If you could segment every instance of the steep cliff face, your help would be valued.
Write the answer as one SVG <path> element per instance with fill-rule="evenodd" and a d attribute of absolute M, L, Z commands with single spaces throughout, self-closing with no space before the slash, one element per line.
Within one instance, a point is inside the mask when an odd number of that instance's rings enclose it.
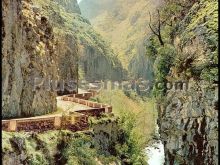
<path fill-rule="evenodd" d="M 118 57 L 122 63 L 122 66 L 130 72 L 133 76 L 145 78 L 147 77 L 148 79 L 152 77 L 152 72 L 151 67 L 152 63 L 149 58 L 145 56 L 146 51 L 145 46 L 145 36 L 150 32 L 148 28 L 149 16 L 149 12 L 154 12 L 157 7 L 161 4 L 160 0 L 110 0 L 82 0 L 79 4 L 83 16 L 89 19 L 94 27 L 105 39 L 110 41 L 111 46 L 116 53 L 117 53 Z"/>
<path fill-rule="evenodd" d="M 208 164 L 217 165 L 218 163 L 218 109 L 215 104 L 216 99 L 215 88 L 209 84 L 202 84 L 202 82 L 196 82 L 192 80 L 190 87 L 187 91 L 178 91 L 168 92 L 167 96 L 166 101 L 169 102 L 167 106 L 162 108 L 163 109 L 160 120 L 160 131 L 163 142 L 164 143 L 166 159 L 166 164 Z"/>
<path fill-rule="evenodd" d="M 218 2 L 213 0 L 205 1 L 203 0 L 199 1 L 194 1 L 194 3 L 189 9 L 182 10 L 187 14 L 183 14 L 183 18 L 172 32 L 175 32 L 173 45 L 176 50 L 176 54 L 173 56 L 173 60 L 165 79 L 171 82 L 180 81 L 186 81 L 190 85 L 184 90 L 175 89 L 167 90 L 163 102 L 160 101 L 159 107 L 160 115 L 159 122 L 161 135 L 165 148 L 166 164 L 209 164 L 213 165 L 218 164 L 218 87 L 216 83 L 218 79 L 218 71 L 217 67 L 218 61 L 218 57 L 217 53 L 218 47 L 217 21 L 218 11 Z"/>
<path fill-rule="evenodd" d="M 151 59 L 144 54 L 142 53 L 141 53 L 136 56 L 132 58 L 129 64 L 128 69 L 132 76 L 132 77 L 137 78 L 142 78 L 146 80 L 152 81 L 154 77 L 153 64 L 153 63 L 152 59 Z M 143 47 L 142 50 L 144 48 L 144 44 L 141 46 Z M 146 51 L 144 50 L 142 51 L 146 53 Z"/>
<path fill-rule="evenodd" d="M 79 72 L 80 78 L 92 81 L 96 80 L 105 79 L 121 79 L 122 75 L 122 68 L 120 63 L 115 55 L 108 45 L 97 32 L 95 32 L 89 21 L 81 16 L 79 7 L 76 0 L 60 1 L 58 0 L 54 1 L 48 0 L 44 1 L 40 1 L 34 0 L 35 4 L 41 9 L 44 14 L 48 16 L 51 21 L 53 22 L 55 34 L 58 39 L 59 53 L 59 70 L 59 75 L 63 80 L 70 79 L 76 79 L 78 68 Z M 66 75 L 69 70 L 69 75 Z"/>
<path fill-rule="evenodd" d="M 52 24 L 54 30 L 54 34 L 56 38 L 57 55 L 58 69 L 58 79 L 61 84 L 64 82 L 65 86 L 65 91 L 67 90 L 68 84 L 72 81 L 76 81 L 77 77 L 78 67 L 77 63 L 78 61 L 78 45 L 77 38 L 76 34 L 74 30 L 72 30 L 71 24 L 71 20 L 71 16 L 75 13 L 79 13 L 80 15 L 80 11 L 78 6 L 75 0 L 64 1 L 60 1 L 58 0 L 54 1 L 46 0 L 47 1 L 39 0 L 33 0 L 33 2 L 37 9 L 43 13 L 45 15 L 46 15 Z"/>
<path fill-rule="evenodd" d="M 42 88 L 34 90 L 35 78 L 40 78 L 42 79 L 50 77 L 53 79 L 57 78 L 57 72 L 56 53 L 54 43 L 55 43 L 54 38 L 53 29 L 46 17 L 45 17 L 35 10 L 33 4 L 27 0 L 22 1 L 14 0 L 11 1 L 3 0 L 3 25 L 2 32 L 3 36 L 2 63 L 2 76 L 3 80 L 2 85 L 3 102 L 2 106 L 3 110 L 3 118 L 31 116 L 43 114 L 54 111 L 56 108 L 56 93 L 52 91 L 48 91 Z"/>

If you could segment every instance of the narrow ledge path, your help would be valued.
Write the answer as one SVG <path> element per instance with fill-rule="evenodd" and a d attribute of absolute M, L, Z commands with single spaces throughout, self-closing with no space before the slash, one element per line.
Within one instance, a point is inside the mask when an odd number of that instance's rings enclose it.
<path fill-rule="evenodd" d="M 51 130 L 66 129 L 70 130 L 74 132 L 88 130 L 89 128 L 89 122 L 88 120 L 89 116 L 97 117 L 101 117 L 102 113 L 112 113 L 112 107 L 106 104 L 96 103 L 98 102 L 89 101 L 89 99 L 98 93 L 95 91 L 90 91 L 88 92 L 82 91 L 77 94 L 66 95 L 57 97 L 57 106 L 62 110 L 54 113 L 57 114 L 49 114 L 40 116 L 25 118 L 14 119 L 8 120 L 2 120 L 2 131 L 17 132 L 21 131 L 30 132 L 32 131 L 37 132 L 41 132 Z"/>

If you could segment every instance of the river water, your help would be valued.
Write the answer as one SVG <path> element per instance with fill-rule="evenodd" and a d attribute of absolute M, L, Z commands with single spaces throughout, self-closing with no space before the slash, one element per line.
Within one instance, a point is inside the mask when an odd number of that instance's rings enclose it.
<path fill-rule="evenodd" d="M 163 165 L 165 160 L 164 149 L 164 147 L 161 140 L 156 140 L 153 144 L 145 148 L 145 152 L 148 158 L 148 164 L 151 165 Z M 157 124 L 156 131 L 155 129 L 156 133 L 159 137 L 160 138 L 159 132 L 159 128 Z"/>

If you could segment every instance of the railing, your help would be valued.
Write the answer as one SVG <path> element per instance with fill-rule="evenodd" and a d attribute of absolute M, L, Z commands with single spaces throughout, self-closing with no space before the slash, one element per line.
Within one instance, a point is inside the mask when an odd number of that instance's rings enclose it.
<path fill-rule="evenodd" d="M 7 120 L 2 120 L 2 130 L 7 131 L 13 132 L 16 131 L 25 131 L 29 132 L 30 131 L 41 132 L 51 130 L 63 129 L 67 129 L 73 131 L 73 132 L 87 130 L 89 129 L 89 125 L 88 118 L 90 116 L 99 117 L 104 113 L 112 113 L 112 107 L 106 104 L 103 104 L 87 100 L 91 97 L 94 96 L 98 93 L 94 91 L 90 91 L 85 93 L 79 94 L 74 94 L 63 96 L 62 95 L 61 100 L 74 102 L 88 106 L 91 108 L 81 109 L 83 110 L 70 111 L 68 115 L 66 116 L 59 115 L 41 116 L 36 117 L 26 118 Z"/>

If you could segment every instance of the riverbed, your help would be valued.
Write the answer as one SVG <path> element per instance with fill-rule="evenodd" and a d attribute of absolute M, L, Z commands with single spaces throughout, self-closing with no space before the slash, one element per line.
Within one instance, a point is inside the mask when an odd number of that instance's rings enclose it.
<path fill-rule="evenodd" d="M 145 148 L 145 152 L 147 157 L 148 157 L 148 161 L 147 161 L 149 165 L 163 165 L 165 160 L 164 149 L 164 147 L 161 140 L 156 140 L 153 144 Z M 157 125 L 156 129 L 156 133 L 160 139 L 159 131 L 159 128 Z"/>

